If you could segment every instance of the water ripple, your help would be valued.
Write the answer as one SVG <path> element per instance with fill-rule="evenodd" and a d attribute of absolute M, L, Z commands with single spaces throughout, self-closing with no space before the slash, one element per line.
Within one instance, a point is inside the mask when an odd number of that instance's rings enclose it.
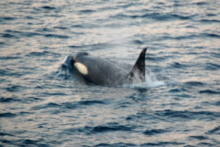
<path fill-rule="evenodd" d="M 204 94 L 220 94 L 220 91 L 216 91 L 208 89 L 207 90 L 203 90 L 199 91 L 199 93 Z"/>
<path fill-rule="evenodd" d="M 11 34 L 5 33 L 1 35 L 3 38 L 20 38 L 16 36 Z"/>
<path fill-rule="evenodd" d="M 57 8 L 50 6 L 42 6 L 41 8 L 49 10 L 53 10 Z"/>
<path fill-rule="evenodd" d="M 16 117 L 17 115 L 13 113 L 8 112 L 6 113 L 0 113 L 0 118 L 4 118 L 7 117 L 5 118 L 12 117 Z"/>
<path fill-rule="evenodd" d="M 51 34 L 46 34 L 45 37 L 52 38 L 57 38 L 66 39 L 70 37 L 66 35 L 65 35 Z"/>
<path fill-rule="evenodd" d="M 0 120 L 0 146 L 43 146 L 47 147 L 58 146 L 132 146 L 136 147 L 157 146 L 219 146 L 220 127 L 219 123 L 220 113 L 219 109 L 220 103 L 219 97 L 220 91 L 219 71 L 220 45 L 219 41 L 220 35 L 219 29 L 220 15 L 220 1 L 195 0 L 189 1 L 143 1 L 139 0 L 133 1 L 122 0 L 118 1 L 101 0 L 95 1 L 65 1 L 61 2 L 40 0 L 36 1 L 25 1 L 7 0 L 1 1 L 0 32 Z M 144 47 L 149 47 L 146 56 L 146 63 L 147 73 L 151 73 L 166 83 L 164 86 L 142 90 L 129 87 L 110 87 L 87 85 L 80 83 L 74 75 L 59 74 L 58 69 L 64 57 L 80 51 L 86 51 L 96 56 L 130 64 L 134 64 L 139 52 Z"/>
<path fill-rule="evenodd" d="M 208 138 L 204 136 L 190 136 L 189 138 L 201 140 L 207 140 Z"/>
<path fill-rule="evenodd" d="M 178 111 L 170 110 L 167 110 L 163 111 L 158 111 L 157 110 L 156 115 L 161 116 L 163 116 L 171 118 L 181 118 L 180 121 L 183 119 L 188 119 L 186 120 L 193 119 L 191 120 L 198 118 L 203 119 L 207 120 L 205 119 L 211 120 L 215 119 L 217 116 L 217 118 L 220 117 L 220 112 L 203 111 L 199 111 L 195 112 L 191 111 Z"/>
<path fill-rule="evenodd" d="M 26 55 L 28 56 L 43 56 L 48 54 L 50 52 L 46 51 L 42 51 L 44 52 L 31 52 Z"/>
<path fill-rule="evenodd" d="M 18 102 L 23 102 L 15 97 L 0 97 L 0 101 L 1 103 L 5 103 Z"/>
<path fill-rule="evenodd" d="M 185 82 L 185 85 L 190 86 L 204 86 L 205 84 L 205 83 L 197 81 L 188 81 L 190 82 Z"/>
<path fill-rule="evenodd" d="M 168 130 L 164 129 L 150 129 L 152 130 L 147 130 L 143 132 L 144 134 L 149 136 L 156 135 L 164 133 L 169 132 Z"/>
<path fill-rule="evenodd" d="M 58 107 L 61 105 L 54 103 L 51 102 L 43 105 L 41 105 L 43 104 L 35 106 L 31 109 L 34 110 L 38 110 L 48 108 L 49 108 L 53 107 L 51 108 Z"/>
<path fill-rule="evenodd" d="M 111 17 L 113 18 L 117 18 L 121 19 L 125 18 L 138 19 L 136 18 L 152 19 L 159 21 L 167 21 L 179 19 L 180 20 L 187 20 L 191 19 L 196 15 L 186 16 L 177 14 L 163 13 L 159 13 L 156 12 L 152 13 L 148 13 L 140 15 L 129 14 L 125 14 L 121 13 Z"/>
<path fill-rule="evenodd" d="M 118 125 L 120 126 L 116 125 L 118 126 L 97 126 L 91 129 L 93 130 L 91 132 L 95 133 L 99 133 L 113 131 L 130 131 L 133 129 L 126 126 L 122 126 Z"/>
<path fill-rule="evenodd" d="M 103 101 L 95 100 L 89 100 L 85 101 L 81 101 L 77 104 L 82 105 L 89 105 L 100 104 L 104 104 L 104 102 Z"/>
<path fill-rule="evenodd" d="M 220 134 L 220 126 L 217 126 L 219 127 L 215 127 L 214 129 L 208 131 L 207 134 Z"/>

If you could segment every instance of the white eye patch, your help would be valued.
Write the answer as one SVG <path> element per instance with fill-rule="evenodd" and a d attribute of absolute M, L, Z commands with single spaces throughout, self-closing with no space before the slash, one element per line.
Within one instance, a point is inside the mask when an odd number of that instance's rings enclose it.
<path fill-rule="evenodd" d="M 78 62 L 75 62 L 74 65 L 80 73 L 84 74 L 85 75 L 89 74 L 88 73 L 87 67 L 83 64 Z"/>

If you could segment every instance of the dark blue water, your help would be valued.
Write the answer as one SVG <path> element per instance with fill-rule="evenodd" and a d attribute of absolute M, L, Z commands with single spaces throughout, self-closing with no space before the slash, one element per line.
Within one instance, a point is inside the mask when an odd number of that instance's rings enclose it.
<path fill-rule="evenodd" d="M 201 0 L 174 1 L 164 0 L 145 1 L 107 0 L 64 1 L 46 0 L 33 1 L 29 0 L 2 0 L 0 4 L 0 140 L 0 146 L 17 146 L 46 147 L 61 146 L 65 147 L 74 146 L 95 146 L 99 147 L 106 146 L 144 146 L 219 146 L 220 142 L 220 10 L 220 1 L 216 0 L 205 1 Z M 163 86 L 142 89 L 131 87 L 111 87 L 91 86 L 80 83 L 74 76 L 66 76 L 58 73 L 58 69 L 65 56 L 81 51 L 85 51 L 95 56 L 133 64 L 142 48 L 148 47 L 146 59 L 146 68 L 160 81 L 165 82 Z"/>

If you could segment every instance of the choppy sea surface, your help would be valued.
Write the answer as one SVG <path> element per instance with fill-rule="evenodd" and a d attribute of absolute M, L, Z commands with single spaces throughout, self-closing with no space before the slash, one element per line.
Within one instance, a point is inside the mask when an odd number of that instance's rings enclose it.
<path fill-rule="evenodd" d="M 188 0 L 184 1 L 178 0 L 173 1 L 167 0 L 136 0 L 132 1 L 122 0 L 40 0 L 36 1 L 30 0 L 0 0 L 0 146 L 14 147 L 18 146 L 45 147 L 59 146 L 63 147 L 78 146 L 88 147 L 93 146 L 102 147 L 165 146 L 185 147 L 202 146 L 220 146 L 220 141 L 220 4 L 220 0 Z M 119 87 L 97 86 L 82 84 L 73 76 L 68 76 L 58 72 L 59 68 L 65 56 L 81 51 L 85 51 L 95 56 L 128 63 L 133 65 L 143 47 L 148 47 L 146 58 L 147 79 L 148 85 L 153 85 L 158 82 L 164 83 L 163 85 L 138 88 L 132 85 Z"/>

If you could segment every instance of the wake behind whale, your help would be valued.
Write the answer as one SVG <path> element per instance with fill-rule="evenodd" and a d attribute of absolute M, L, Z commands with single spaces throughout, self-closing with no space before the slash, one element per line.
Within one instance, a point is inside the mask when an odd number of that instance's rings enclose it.
<path fill-rule="evenodd" d="M 84 82 L 87 83 L 96 85 L 115 86 L 119 86 L 135 88 L 139 88 L 156 87 L 164 85 L 164 82 L 160 81 L 157 81 L 156 78 L 153 73 L 148 71 L 146 74 L 145 59 L 145 54 L 147 50 L 148 49 L 144 48 L 133 66 L 129 64 L 122 63 L 101 58 L 93 56 L 86 52 L 79 52 L 76 54 L 67 56 L 64 60 L 62 64 L 60 70 L 65 72 L 65 74 L 70 74 L 76 76 L 79 80 Z"/>

